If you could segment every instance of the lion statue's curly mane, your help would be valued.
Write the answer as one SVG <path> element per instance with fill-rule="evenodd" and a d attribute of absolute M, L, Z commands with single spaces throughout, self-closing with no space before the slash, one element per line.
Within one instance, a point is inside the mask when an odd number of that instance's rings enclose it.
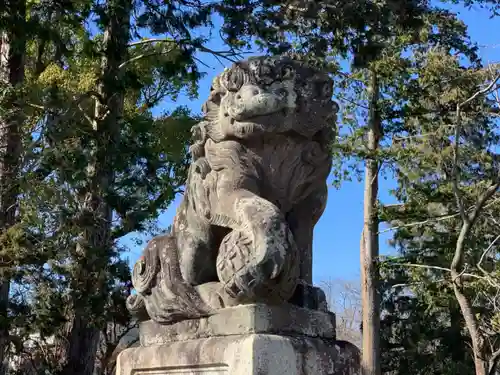
<path fill-rule="evenodd" d="M 154 238 L 148 245 L 133 270 L 133 282 L 137 293 L 129 298 L 128 306 L 131 311 L 164 324 L 209 314 L 217 309 L 238 304 L 255 302 L 274 303 L 289 302 L 305 306 L 305 291 L 321 293 L 312 286 L 312 231 L 325 207 L 327 194 L 326 180 L 331 167 L 330 145 L 334 134 L 337 106 L 332 99 L 332 82 L 327 75 L 312 68 L 303 62 L 284 57 L 257 57 L 236 63 L 214 79 L 209 98 L 204 105 L 205 119 L 192 129 L 194 143 L 190 148 L 193 160 L 188 175 L 185 195 L 175 217 L 172 233 Z M 322 296 L 316 298 L 316 308 L 321 308 Z"/>

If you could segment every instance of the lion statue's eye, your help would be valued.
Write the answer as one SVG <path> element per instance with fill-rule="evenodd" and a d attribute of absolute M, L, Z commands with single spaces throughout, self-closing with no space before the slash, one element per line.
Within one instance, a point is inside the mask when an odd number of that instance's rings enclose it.
<path fill-rule="evenodd" d="M 273 70 L 272 60 L 267 59 L 260 60 L 252 61 L 249 65 L 249 72 L 256 83 L 260 85 L 268 85 L 272 83 L 275 79 L 276 75 Z"/>
<path fill-rule="evenodd" d="M 237 67 L 233 67 L 232 69 L 226 71 L 221 75 L 220 80 L 221 85 L 228 91 L 237 92 L 242 86 L 246 81 L 246 76 L 245 72 L 241 69 Z"/>
<path fill-rule="evenodd" d="M 323 82 L 321 88 L 321 96 L 325 98 L 331 98 L 333 94 L 333 84 L 330 82 Z"/>
<path fill-rule="evenodd" d="M 282 67 L 279 74 L 279 78 L 280 78 L 283 80 L 289 80 L 295 77 L 295 69 L 293 69 L 293 67 L 289 65 L 286 65 Z"/>

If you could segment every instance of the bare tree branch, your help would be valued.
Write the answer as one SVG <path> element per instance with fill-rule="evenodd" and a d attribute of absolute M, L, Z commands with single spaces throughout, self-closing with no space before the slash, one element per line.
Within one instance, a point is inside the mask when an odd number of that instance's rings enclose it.
<path fill-rule="evenodd" d="M 225 50 L 213 50 L 207 47 L 200 44 L 196 43 L 188 39 L 174 40 L 166 38 L 148 38 L 140 41 L 129 43 L 129 47 L 155 43 L 166 43 L 171 44 L 178 45 L 182 44 L 191 45 L 199 51 L 204 53 L 208 53 L 218 57 L 222 58 L 231 62 L 237 61 L 232 57 L 241 57 L 244 52 L 238 52 L 233 49 Z"/>
<path fill-rule="evenodd" d="M 500 235 L 498 235 L 490 244 L 487 248 L 483 253 L 477 265 L 478 269 L 482 271 L 485 274 L 489 274 L 483 268 L 481 264 L 486 256 L 490 251 L 496 243 L 499 239 L 500 241 Z"/>
<path fill-rule="evenodd" d="M 495 375 L 499 359 L 500 359 L 500 349 L 496 350 L 498 351 L 493 352 L 489 362 L 489 366 L 488 375 Z"/>
<path fill-rule="evenodd" d="M 450 270 L 453 281 L 453 288 L 455 296 L 459 305 L 469 333 L 471 337 L 476 373 L 476 375 L 484 375 L 490 370 L 486 368 L 487 362 L 485 356 L 485 341 L 479 329 L 478 319 L 474 313 L 473 307 L 470 300 L 463 291 L 463 282 L 462 277 L 465 270 L 463 268 L 465 252 L 465 246 L 466 240 L 470 232 L 486 203 L 497 191 L 500 185 L 500 175 L 492 184 L 480 197 L 471 215 L 468 215 L 463 205 L 462 194 L 459 187 L 459 151 L 461 119 L 461 108 L 474 100 L 481 95 L 486 95 L 492 91 L 500 78 L 500 74 L 497 74 L 485 88 L 478 91 L 465 101 L 457 105 L 456 112 L 456 120 L 454 154 L 454 160 L 452 182 L 454 193 L 462 220 L 462 226 L 456 243 L 454 255 L 451 263 Z"/>
<path fill-rule="evenodd" d="M 156 56 L 158 56 L 170 53 L 174 50 L 172 49 L 164 51 L 156 51 L 154 52 L 141 54 L 133 57 L 127 60 L 120 64 L 118 68 L 121 69 L 127 65 L 133 62 L 146 58 Z"/>
<path fill-rule="evenodd" d="M 430 269 L 437 270 L 449 273 L 452 273 L 452 270 L 448 268 L 444 267 L 429 265 L 422 264 L 406 263 L 388 263 L 388 266 L 392 266 L 409 267 L 417 268 Z M 477 275 L 471 273 L 461 272 L 459 276 L 463 276 L 481 280 L 485 280 L 488 279 L 484 276 Z"/>
<path fill-rule="evenodd" d="M 432 217 L 425 220 L 410 223 L 392 227 L 379 231 L 379 233 L 384 233 L 404 228 L 416 226 L 423 225 L 430 223 L 443 221 L 451 219 L 460 216 L 460 212 L 456 212 L 458 213 L 449 214 L 441 216 Z M 482 209 L 489 207 L 496 203 L 500 201 L 500 198 L 497 198 L 483 205 Z M 477 205 L 467 208 L 466 213 L 471 212 L 477 208 Z"/>

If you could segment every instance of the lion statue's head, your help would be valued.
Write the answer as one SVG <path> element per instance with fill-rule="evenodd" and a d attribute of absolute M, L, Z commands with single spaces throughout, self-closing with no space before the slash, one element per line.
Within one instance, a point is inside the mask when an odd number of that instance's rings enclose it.
<path fill-rule="evenodd" d="M 230 138 L 242 139 L 265 133 L 283 133 L 292 132 L 307 138 L 312 138 L 325 129 L 333 130 L 339 106 L 332 100 L 333 84 L 328 75 L 309 66 L 305 62 L 294 60 L 285 56 L 276 57 L 255 57 L 235 63 L 220 74 L 213 81 L 209 98 L 203 106 L 205 121 L 193 130 L 195 142 L 207 137 L 217 141 Z"/>

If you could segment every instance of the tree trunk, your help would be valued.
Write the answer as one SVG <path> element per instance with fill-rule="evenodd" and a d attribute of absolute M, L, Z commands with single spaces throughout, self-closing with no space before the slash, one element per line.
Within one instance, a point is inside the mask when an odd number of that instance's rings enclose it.
<path fill-rule="evenodd" d="M 108 0 L 106 6 L 106 24 L 103 43 L 102 74 L 100 83 L 97 89 L 100 99 L 96 101 L 95 116 L 93 127 L 95 134 L 95 140 L 88 167 L 89 185 L 87 191 L 82 198 L 83 213 L 93 224 L 84 228 L 76 250 L 79 268 L 74 281 L 76 287 L 81 288 L 80 292 L 85 291 L 84 298 L 77 298 L 82 295 L 77 293 L 74 298 L 74 320 L 79 324 L 72 324 L 65 367 L 63 375 L 92 375 L 94 368 L 101 329 L 100 325 L 107 323 L 98 320 L 104 313 L 107 290 L 105 269 L 110 261 L 110 250 L 113 245 L 111 237 L 112 212 L 106 201 L 106 195 L 112 187 L 114 178 L 113 167 L 113 159 L 118 151 L 116 149 L 123 114 L 124 96 L 124 89 L 120 65 L 126 59 L 130 34 L 130 15 L 132 7 L 132 0 Z"/>
<path fill-rule="evenodd" d="M 3 19 L 6 29 L 0 29 L 0 89 L 3 97 L 0 103 L 0 231 L 5 231 L 15 224 L 17 204 L 18 188 L 17 179 L 21 149 L 21 138 L 20 134 L 23 120 L 22 111 L 19 106 L 17 90 L 24 80 L 25 47 L 26 43 L 24 22 L 26 18 L 25 0 L 7 0 L 3 5 L 3 11 L 0 15 Z M 9 275 L 6 269 L 0 269 L 0 375 L 5 372 L 6 351 L 8 346 L 9 329 L 7 315 L 10 285 Z"/>
<path fill-rule="evenodd" d="M 94 371 L 95 357 L 99 341 L 99 331 L 89 327 L 89 321 L 84 317 L 75 314 L 68 327 L 67 337 L 68 347 L 65 351 L 65 365 L 63 369 L 63 374 L 67 375 L 72 374 L 81 374 L 92 375 Z"/>
<path fill-rule="evenodd" d="M 369 110 L 367 144 L 367 148 L 370 155 L 366 160 L 365 171 L 364 204 L 364 223 L 360 246 L 361 280 L 362 314 L 362 353 L 361 366 L 363 375 L 380 375 L 380 299 L 378 293 L 378 269 L 379 243 L 378 228 L 379 224 L 377 208 L 379 163 L 375 154 L 379 146 L 381 125 L 378 108 L 379 86 L 376 72 L 370 72 L 370 80 L 368 89 L 369 99 Z"/>
<path fill-rule="evenodd" d="M 462 287 L 455 282 L 453 286 L 455 295 L 459 304 L 468 330 L 471 337 L 475 368 L 475 375 L 488 375 L 488 362 L 487 358 L 490 356 L 486 352 L 483 340 L 476 319 L 473 312 L 472 305 L 463 292 Z M 451 274 L 452 278 L 461 277 L 453 272 Z"/>
<path fill-rule="evenodd" d="M 472 303 L 463 291 L 462 272 L 464 261 L 465 245 L 466 239 L 471 229 L 474 222 L 464 217 L 464 221 L 457 241 L 454 255 L 450 269 L 450 275 L 452 279 L 454 293 L 461 310 L 465 323 L 467 329 L 471 338 L 474 358 L 475 370 L 476 375 L 488 375 L 488 361 L 489 355 L 486 353 L 484 339 L 481 334 L 473 308 Z"/>

